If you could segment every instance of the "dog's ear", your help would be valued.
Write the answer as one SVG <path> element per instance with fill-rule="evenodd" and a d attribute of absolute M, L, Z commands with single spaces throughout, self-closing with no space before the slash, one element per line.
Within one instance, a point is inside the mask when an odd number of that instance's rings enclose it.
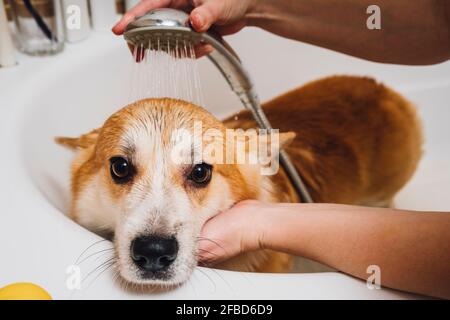
<path fill-rule="evenodd" d="M 273 175 L 277 173 L 279 169 L 279 155 L 281 150 L 287 148 L 297 135 L 293 132 L 285 132 L 283 133 L 272 133 L 266 136 L 265 136 L 263 140 L 261 134 L 259 137 L 262 141 L 260 143 L 260 147 L 266 144 L 265 150 L 260 149 L 257 156 L 260 166 L 260 175 Z"/>
<path fill-rule="evenodd" d="M 258 134 L 256 130 L 251 131 L 252 129 L 246 131 L 238 129 L 232 137 L 232 139 L 227 138 L 227 145 L 233 148 L 229 150 L 238 151 L 242 151 L 242 149 L 236 147 L 236 143 L 240 143 L 245 145 L 245 153 L 252 153 L 255 155 L 260 151 L 262 146 L 266 150 L 277 153 L 281 150 L 289 146 L 296 137 L 296 133 L 291 131 L 287 132 L 280 133 L 276 132 L 268 134 Z"/>
<path fill-rule="evenodd" d="M 297 133 L 290 131 L 288 132 L 279 133 L 279 150 L 284 149 L 290 145 L 295 138 Z"/>
<path fill-rule="evenodd" d="M 242 166 L 243 170 L 241 172 L 247 177 L 248 181 L 253 181 L 262 175 L 273 175 L 277 173 L 279 169 L 279 155 L 280 151 L 288 146 L 295 139 L 296 135 L 294 132 L 286 132 L 282 133 L 274 132 L 267 134 L 257 134 L 256 145 L 251 139 L 245 139 L 246 147 L 246 153 L 248 157 L 248 164 L 258 164 L 258 166 Z M 237 163 L 243 163 L 242 161 Z"/>
<path fill-rule="evenodd" d="M 296 137 L 296 133 L 291 131 L 287 132 L 277 133 L 273 133 L 266 135 L 260 135 L 259 138 L 261 139 L 260 143 L 261 145 L 266 144 L 268 149 L 272 151 L 277 153 L 283 149 L 284 149 L 290 145 L 295 138 Z"/>
<path fill-rule="evenodd" d="M 95 145 L 100 131 L 100 129 L 94 129 L 88 133 L 80 136 L 76 138 L 64 137 L 57 137 L 55 138 L 55 142 L 63 146 L 65 146 L 73 150 L 80 149 L 85 149 Z"/>

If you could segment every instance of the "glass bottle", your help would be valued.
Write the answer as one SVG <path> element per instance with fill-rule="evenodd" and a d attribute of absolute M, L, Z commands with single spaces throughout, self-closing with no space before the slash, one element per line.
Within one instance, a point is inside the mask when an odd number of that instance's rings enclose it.
<path fill-rule="evenodd" d="M 9 0 L 16 27 L 16 35 L 19 50 L 27 54 L 41 56 L 55 54 L 62 51 L 64 47 L 64 33 L 61 15 L 61 7 L 60 0 Z"/>

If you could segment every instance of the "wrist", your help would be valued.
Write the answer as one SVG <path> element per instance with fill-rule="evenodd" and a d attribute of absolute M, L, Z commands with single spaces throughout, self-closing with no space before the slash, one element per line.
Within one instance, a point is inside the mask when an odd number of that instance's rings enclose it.
<path fill-rule="evenodd" d="M 312 209 L 311 204 L 291 203 L 275 203 L 264 205 L 260 213 L 262 221 L 256 224 L 259 236 L 259 241 L 260 249 L 267 249 L 289 253 L 298 254 L 306 249 L 308 234 L 311 227 L 311 219 L 314 214 L 319 208 Z"/>
<path fill-rule="evenodd" d="M 303 41 L 307 41 L 317 28 L 317 24 L 314 20 L 311 12 L 315 13 L 317 5 L 315 1 L 292 1 L 260 0 L 255 0 L 254 6 L 250 7 L 246 17 L 246 25 L 258 27 L 265 30 L 283 37 Z"/>
<path fill-rule="evenodd" d="M 280 16 L 279 4 L 278 7 L 276 1 L 270 0 L 253 0 L 249 7 L 248 12 L 246 16 L 247 21 L 247 25 L 251 26 L 255 26 L 263 28 L 267 25 L 270 21 L 277 20 L 277 16 Z"/>
<path fill-rule="evenodd" d="M 266 242 L 265 241 L 268 228 L 270 225 L 271 216 L 267 207 L 272 204 L 266 204 L 256 200 L 245 200 L 235 205 L 234 208 L 242 215 L 239 223 L 241 224 L 238 228 L 242 231 L 240 235 L 241 251 L 245 252 L 265 249 Z"/>
<path fill-rule="evenodd" d="M 265 203 L 253 200 L 248 200 L 240 203 L 237 205 L 242 206 L 241 210 L 247 214 L 247 218 L 243 220 L 246 225 L 242 226 L 242 230 L 246 230 L 246 232 L 242 234 L 242 246 L 244 251 L 251 251 L 267 249 L 275 249 L 279 241 L 279 234 L 283 232 L 284 224 L 282 220 L 286 210 L 285 209 L 286 204 L 270 203 Z"/>

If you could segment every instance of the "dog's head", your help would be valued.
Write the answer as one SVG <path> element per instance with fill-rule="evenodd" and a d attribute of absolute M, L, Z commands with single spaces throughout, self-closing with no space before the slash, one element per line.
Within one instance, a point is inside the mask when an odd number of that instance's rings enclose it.
<path fill-rule="evenodd" d="M 57 138 L 58 143 L 71 147 L 77 151 L 72 167 L 72 217 L 83 226 L 95 231 L 113 234 L 116 256 L 121 277 L 131 283 L 159 285 L 176 285 L 185 281 L 197 263 L 197 245 L 201 228 L 206 220 L 242 200 L 269 197 L 266 191 L 269 187 L 261 174 L 261 163 L 237 162 L 238 152 L 231 154 L 225 147 L 231 139 L 226 137 L 226 129 L 220 121 L 203 109 L 180 100 L 164 99 L 149 99 L 137 102 L 122 109 L 110 117 L 102 127 L 78 138 Z M 294 134 L 279 134 L 279 146 L 293 139 Z M 250 157 L 249 136 L 245 136 L 243 152 Z M 228 161 L 222 161 L 228 155 Z M 274 145 L 272 140 L 267 144 Z M 222 152 L 222 157 L 216 156 Z"/>

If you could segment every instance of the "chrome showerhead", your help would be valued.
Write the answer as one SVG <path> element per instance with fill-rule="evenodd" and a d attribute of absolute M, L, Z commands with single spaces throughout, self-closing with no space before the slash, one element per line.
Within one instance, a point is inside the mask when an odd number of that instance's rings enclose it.
<path fill-rule="evenodd" d="M 173 47 L 184 42 L 188 42 L 194 45 L 200 43 L 203 35 L 194 31 L 190 26 L 189 15 L 182 11 L 171 9 L 156 9 L 132 22 L 126 28 L 124 35 L 125 40 L 133 46 L 137 47 L 141 47 L 145 49 L 160 50 L 167 50 L 167 46 Z"/>
<path fill-rule="evenodd" d="M 223 40 L 221 36 L 213 32 L 212 30 L 202 33 L 197 32 L 191 27 L 188 14 L 182 11 L 168 8 L 156 9 L 130 23 L 127 27 L 124 34 L 124 38 L 131 46 L 143 49 L 171 51 L 169 50 L 175 48 L 184 43 L 188 43 L 191 45 L 208 44 L 213 48 L 212 52 L 208 54 L 208 58 L 212 61 L 221 72 L 233 91 L 237 94 L 244 106 L 250 110 L 258 124 L 261 128 L 269 130 L 271 126 L 262 109 L 257 95 L 253 88 L 252 82 L 248 74 L 243 67 L 237 55 L 227 43 Z M 281 150 L 280 157 L 280 161 L 294 186 L 302 202 L 313 202 L 307 190 L 295 168 L 289 159 L 288 154 Z"/>
<path fill-rule="evenodd" d="M 210 30 L 204 33 L 196 32 L 190 25 L 189 15 L 183 11 L 167 8 L 162 9 L 156 9 L 130 23 L 126 28 L 124 35 L 125 40 L 134 47 L 139 47 L 144 49 L 161 50 L 167 50 L 168 47 L 173 48 L 184 43 L 188 43 L 194 46 L 201 43 L 206 44 L 210 44 L 215 49 L 224 52 L 226 51 L 239 61 L 238 57 L 231 47 L 217 34 Z"/>

